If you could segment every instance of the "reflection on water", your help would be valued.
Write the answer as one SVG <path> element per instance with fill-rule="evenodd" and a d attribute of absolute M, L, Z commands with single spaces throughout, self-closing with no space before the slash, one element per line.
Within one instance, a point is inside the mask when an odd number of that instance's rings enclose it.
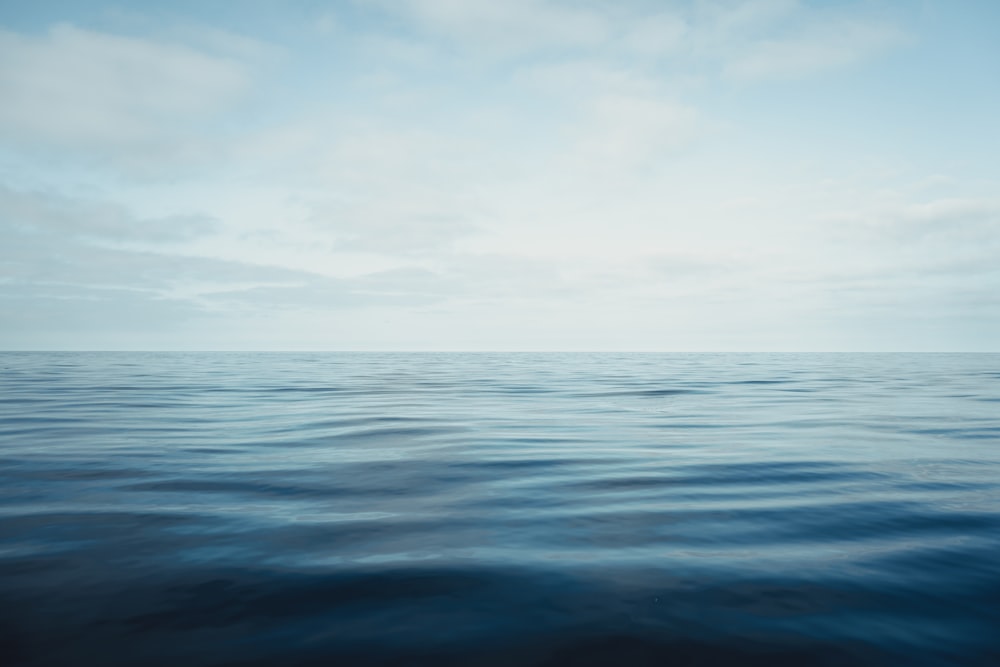
<path fill-rule="evenodd" d="M 0 361 L 0 665 L 75 665 L 995 665 L 1000 660 L 1000 355 L 233 354 L 3 353 Z"/>

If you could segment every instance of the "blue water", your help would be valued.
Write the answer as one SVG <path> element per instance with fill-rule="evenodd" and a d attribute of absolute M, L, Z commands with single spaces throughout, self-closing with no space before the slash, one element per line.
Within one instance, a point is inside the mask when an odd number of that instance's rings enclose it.
<path fill-rule="evenodd" d="M 0 355 L 0 665 L 51 665 L 971 665 L 1000 665 L 1000 355 L 4 353 Z"/>

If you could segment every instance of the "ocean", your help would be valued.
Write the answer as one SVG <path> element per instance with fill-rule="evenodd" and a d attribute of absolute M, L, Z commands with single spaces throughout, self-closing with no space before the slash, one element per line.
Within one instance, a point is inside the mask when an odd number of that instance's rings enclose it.
<path fill-rule="evenodd" d="M 15 353 L 0 353 L 0 665 L 34 666 L 609 665 L 1000 665 L 1000 354 L 239 353 Z"/>

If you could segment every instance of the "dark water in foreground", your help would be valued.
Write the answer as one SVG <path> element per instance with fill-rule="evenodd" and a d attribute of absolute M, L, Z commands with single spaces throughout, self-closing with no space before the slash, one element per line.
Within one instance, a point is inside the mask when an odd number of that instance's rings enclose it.
<path fill-rule="evenodd" d="M 0 353 L 0 665 L 17 665 L 995 665 L 1000 664 L 1000 355 L 249 354 Z"/>

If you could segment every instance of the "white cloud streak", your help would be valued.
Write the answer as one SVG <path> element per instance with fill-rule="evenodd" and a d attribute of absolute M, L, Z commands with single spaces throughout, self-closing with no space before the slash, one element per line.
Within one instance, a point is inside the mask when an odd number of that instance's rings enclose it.
<path fill-rule="evenodd" d="M 235 59 L 216 56 L 183 45 L 102 33 L 59 23 L 42 36 L 26 36 L 0 30 L 0 115 L 0 132 L 9 142 L 104 152 L 124 150 L 141 150 L 175 140 L 191 127 L 227 109 L 246 92 L 251 82 L 247 68 Z"/>
<path fill-rule="evenodd" d="M 932 286 L 938 302 L 972 303 L 975 284 L 996 284 L 985 257 L 996 249 L 996 204 L 969 193 L 939 165 L 875 184 L 864 169 L 842 164 L 801 169 L 785 138 L 759 119 L 781 110 L 767 101 L 767 90 L 862 67 L 905 42 L 906 30 L 854 3 L 824 8 L 791 0 L 602 3 L 558 0 L 355 2 L 364 20 L 333 14 L 274 46 L 212 26 L 169 26 L 142 37 L 57 22 L 39 35 L 0 31 L 0 141 L 12 158 L 0 191 L 0 266 L 6 273 L 4 299 L 37 297 L 36 320 L 20 318 L 18 331 L 56 325 L 67 298 L 100 301 L 106 336 L 132 312 L 143 312 L 161 333 L 172 316 L 192 346 L 219 344 L 223 332 L 243 337 L 239 347 L 621 347 L 690 349 L 797 346 L 848 339 L 863 348 L 864 333 L 841 333 L 842 313 L 887 312 L 904 322 L 927 304 L 911 297 L 916 285 Z M 902 182 L 924 182 L 933 173 L 941 197 L 928 198 Z M 74 307 L 65 317 L 80 324 L 87 316 Z"/>

